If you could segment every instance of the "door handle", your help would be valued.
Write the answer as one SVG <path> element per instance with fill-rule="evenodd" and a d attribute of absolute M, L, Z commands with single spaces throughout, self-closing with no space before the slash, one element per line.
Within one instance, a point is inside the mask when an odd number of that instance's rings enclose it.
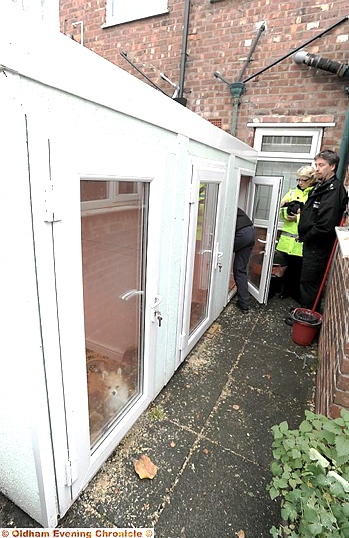
<path fill-rule="evenodd" d="M 140 290 L 133 289 L 126 292 L 120 296 L 120 299 L 127 301 L 133 297 L 137 295 L 142 295 L 144 291 Z"/>

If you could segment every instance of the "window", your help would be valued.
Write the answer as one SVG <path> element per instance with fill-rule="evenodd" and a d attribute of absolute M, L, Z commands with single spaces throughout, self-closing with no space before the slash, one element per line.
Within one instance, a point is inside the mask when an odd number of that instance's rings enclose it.
<path fill-rule="evenodd" d="M 96 180 L 81 181 L 80 187 L 81 197 L 81 204 L 82 210 L 99 210 L 121 206 L 125 207 L 126 202 L 128 206 L 135 205 L 138 201 L 139 197 L 138 188 L 138 183 L 133 181 L 125 181 L 121 180 L 117 181 L 111 181 L 102 179 Z"/>
<path fill-rule="evenodd" d="M 128 22 L 165 13 L 168 13 L 168 0 L 146 0 L 106 0 L 106 26 Z"/>
<path fill-rule="evenodd" d="M 299 124 L 296 126 L 284 127 L 256 127 L 254 147 L 258 152 L 258 157 L 256 175 L 261 176 L 282 176 L 284 179 L 282 197 L 293 186 L 295 186 L 296 171 L 302 166 L 311 164 L 316 154 L 320 148 L 322 133 L 322 126 L 316 127 L 300 127 Z M 256 126 L 249 123 L 249 126 Z"/>

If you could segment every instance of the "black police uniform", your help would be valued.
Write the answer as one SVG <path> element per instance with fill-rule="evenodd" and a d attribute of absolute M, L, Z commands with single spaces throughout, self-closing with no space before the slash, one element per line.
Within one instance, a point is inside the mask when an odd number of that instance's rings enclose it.
<path fill-rule="evenodd" d="M 348 196 L 346 190 L 341 182 L 334 176 L 329 179 L 317 184 L 311 192 L 302 210 L 298 227 L 299 239 L 303 244 L 303 261 L 300 285 L 301 297 L 301 306 L 304 308 L 312 309 L 320 287 L 333 246 L 336 237 L 335 226 L 338 226 L 345 210 Z"/>

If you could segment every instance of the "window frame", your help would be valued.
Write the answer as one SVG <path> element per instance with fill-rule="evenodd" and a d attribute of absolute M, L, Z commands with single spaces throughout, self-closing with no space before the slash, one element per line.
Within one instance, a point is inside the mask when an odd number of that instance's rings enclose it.
<path fill-rule="evenodd" d="M 310 128 L 306 126 L 288 127 L 277 127 L 275 124 L 275 127 L 255 127 L 254 147 L 258 152 L 258 160 L 278 160 L 282 159 L 292 162 L 303 161 L 307 159 L 313 160 L 316 154 L 320 149 L 323 131 L 323 127 L 314 127 Z M 312 136 L 312 142 L 309 152 L 268 152 L 261 149 L 264 136 Z"/>
<path fill-rule="evenodd" d="M 159 15 L 169 13 L 168 0 L 148 0 L 145 4 L 144 0 L 129 0 L 128 4 L 122 0 L 106 0 L 106 23 L 101 27 L 105 27 L 143 19 Z M 134 7 L 135 2 L 139 2 L 139 6 Z M 119 13 L 115 13 L 118 8 Z"/>
<path fill-rule="evenodd" d="M 141 181 L 137 178 L 131 177 L 117 177 L 113 178 L 107 177 L 99 177 L 81 176 L 80 180 L 89 180 L 106 182 L 107 186 L 107 194 L 106 198 L 95 200 L 81 201 L 81 208 L 83 212 L 88 212 L 92 210 L 102 210 L 104 209 L 109 210 L 113 208 L 118 207 L 127 201 L 130 205 L 134 205 L 139 198 L 139 187 L 138 182 Z M 124 182 L 135 183 L 136 187 L 136 193 L 119 194 L 118 189 L 120 182 Z"/>

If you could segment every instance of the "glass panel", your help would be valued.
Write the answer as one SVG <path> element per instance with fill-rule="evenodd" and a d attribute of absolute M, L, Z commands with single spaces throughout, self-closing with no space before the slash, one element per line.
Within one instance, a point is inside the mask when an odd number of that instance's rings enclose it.
<path fill-rule="evenodd" d="M 256 171 L 256 176 L 273 176 L 284 177 L 283 186 L 282 197 L 287 193 L 289 189 L 296 186 L 296 172 L 301 166 L 310 165 L 311 163 L 310 161 L 306 162 L 289 162 L 281 161 L 283 162 L 265 161 L 258 161 Z"/>
<path fill-rule="evenodd" d="M 256 241 L 250 258 L 249 271 L 249 280 L 258 290 L 260 286 L 263 264 L 265 259 L 264 255 L 266 246 L 268 222 L 270 217 L 270 205 L 273 191 L 273 187 L 269 185 L 265 185 L 257 184 L 255 187 L 255 192 L 253 212 L 253 220 L 254 224 Z"/>
<path fill-rule="evenodd" d="M 189 333 L 191 334 L 202 322 L 207 317 L 208 311 L 209 297 L 212 269 L 216 215 L 218 192 L 218 185 L 211 183 L 200 183 L 197 223 L 193 282 L 191 302 L 190 321 Z"/>
<path fill-rule="evenodd" d="M 91 447 L 96 443 L 142 390 L 142 374 L 143 302 L 145 266 L 145 252 L 147 221 L 148 193 L 147 184 L 139 182 L 136 189 L 138 193 L 135 204 L 131 206 L 127 203 L 116 206 L 110 201 L 101 209 L 97 202 L 95 211 L 89 206 L 88 211 L 81 210 L 84 303 L 86 353 Z M 81 193 L 117 191 L 119 181 L 99 181 L 81 180 Z"/>
<path fill-rule="evenodd" d="M 262 137 L 261 151 L 266 152 L 298 153 L 310 153 L 312 144 L 313 136 L 301 136 L 267 135 Z"/>
<path fill-rule="evenodd" d="M 137 192 L 137 183 L 135 182 L 124 182 L 120 181 L 118 186 L 119 188 L 118 192 L 120 195 L 123 194 L 136 194 Z"/>
<path fill-rule="evenodd" d="M 270 206 L 272 195 L 272 187 L 265 185 L 256 185 L 255 199 L 254 204 L 254 211 L 253 213 L 254 219 L 268 221 L 269 217 L 270 210 Z"/>
<path fill-rule="evenodd" d="M 81 181 L 80 186 L 81 202 L 104 200 L 109 198 L 109 194 L 108 183 L 105 181 L 94 181 Z"/>

